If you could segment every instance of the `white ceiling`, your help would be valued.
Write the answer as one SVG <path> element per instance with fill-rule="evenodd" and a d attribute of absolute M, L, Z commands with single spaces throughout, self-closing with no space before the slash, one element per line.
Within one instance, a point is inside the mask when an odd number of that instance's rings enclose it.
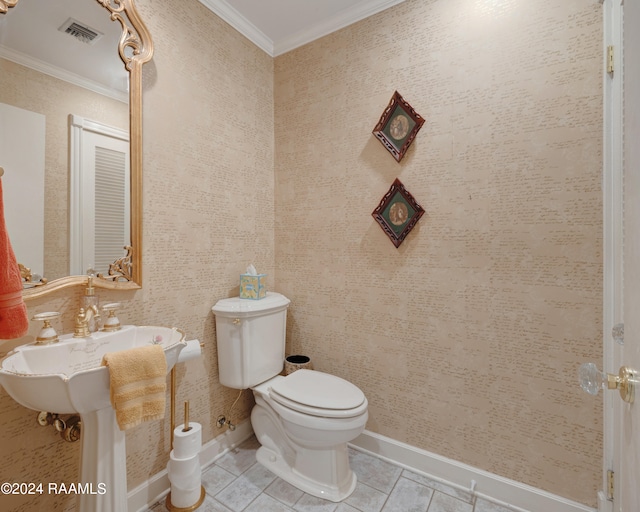
<path fill-rule="evenodd" d="M 17 63 L 123 101 L 128 101 L 128 74 L 118 54 L 118 44 L 122 31 L 120 23 L 112 21 L 108 11 L 94 0 L 22 0 L 5 14 L 0 16 L 0 56 Z M 103 34 L 91 44 L 84 43 L 58 29 L 70 18 Z"/>
<path fill-rule="evenodd" d="M 109 13 L 94 0 L 22 0 L 5 14 L 0 16 L 0 56 L 42 72 L 127 102 L 127 73 L 116 51 L 121 33 L 120 24 L 110 20 Z M 277 56 L 400 3 L 405 0 L 198 0 L 272 57 Z M 59 31 L 59 27 L 70 17 L 104 34 L 101 38 L 90 46 Z"/>
<path fill-rule="evenodd" d="M 198 0 L 271 56 L 277 56 L 400 3 L 405 0 Z"/>

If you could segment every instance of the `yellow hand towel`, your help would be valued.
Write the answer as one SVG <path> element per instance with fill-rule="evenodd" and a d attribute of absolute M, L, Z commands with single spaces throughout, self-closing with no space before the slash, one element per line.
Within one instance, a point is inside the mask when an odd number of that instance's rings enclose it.
<path fill-rule="evenodd" d="M 108 353 L 103 356 L 102 365 L 108 366 L 110 374 L 110 397 L 111 403 L 116 413 L 116 419 L 121 430 L 129 429 L 143 422 L 164 418 L 166 396 L 166 360 L 162 346 L 158 345 L 150 345 L 117 352 Z"/>

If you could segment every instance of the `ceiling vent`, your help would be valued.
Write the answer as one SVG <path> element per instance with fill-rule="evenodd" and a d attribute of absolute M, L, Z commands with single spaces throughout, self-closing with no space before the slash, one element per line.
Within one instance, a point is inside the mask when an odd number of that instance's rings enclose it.
<path fill-rule="evenodd" d="M 70 35 L 80 41 L 87 44 L 94 44 L 103 34 L 96 30 L 76 20 L 69 18 L 58 30 Z"/>

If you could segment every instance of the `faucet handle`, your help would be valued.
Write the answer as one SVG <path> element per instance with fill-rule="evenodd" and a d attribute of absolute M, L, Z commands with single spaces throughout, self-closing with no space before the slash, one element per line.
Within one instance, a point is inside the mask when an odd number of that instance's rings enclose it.
<path fill-rule="evenodd" d="M 36 345 L 54 343 L 59 341 L 57 333 L 50 323 L 53 319 L 58 317 L 62 314 L 59 312 L 44 312 L 33 315 L 32 320 L 41 321 L 44 323 L 36 339 Z"/>
<path fill-rule="evenodd" d="M 105 320 L 103 324 L 102 331 L 109 332 L 120 330 L 121 324 L 116 314 L 116 310 L 122 305 L 119 303 L 109 303 L 102 306 L 103 311 L 108 312 L 108 316 Z"/>

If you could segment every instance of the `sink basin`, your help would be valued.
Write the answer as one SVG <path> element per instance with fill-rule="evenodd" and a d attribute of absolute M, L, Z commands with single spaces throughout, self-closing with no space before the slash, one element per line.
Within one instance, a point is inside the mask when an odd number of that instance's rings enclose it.
<path fill-rule="evenodd" d="M 47 345 L 28 344 L 18 347 L 3 360 L 0 370 L 0 383 L 14 400 L 25 407 L 39 411 L 46 411 L 62 414 L 84 413 L 89 411 L 110 407 L 109 382 L 109 369 L 101 365 L 103 354 L 151 344 L 159 344 L 163 347 L 169 372 L 177 360 L 180 351 L 185 344 L 184 333 L 175 328 L 129 325 L 115 332 L 97 332 L 86 338 L 74 338 L 72 334 L 62 335 L 59 342 Z"/>
<path fill-rule="evenodd" d="M 104 493 L 79 493 L 77 510 L 97 512 L 127 511 L 126 461 L 125 434 L 119 428 L 110 400 L 109 369 L 100 365 L 104 354 L 157 343 L 163 347 L 167 364 L 167 373 L 174 366 L 182 349 L 186 344 L 184 333 L 175 328 L 129 325 L 115 332 L 97 332 L 86 338 L 75 338 L 70 334 L 59 336 L 59 342 L 47 345 L 28 344 L 16 348 L 3 360 L 0 369 L 0 383 L 15 401 L 30 409 L 61 414 L 79 414 L 82 422 L 82 446 L 80 468 L 80 483 L 91 485 L 104 484 Z"/>

